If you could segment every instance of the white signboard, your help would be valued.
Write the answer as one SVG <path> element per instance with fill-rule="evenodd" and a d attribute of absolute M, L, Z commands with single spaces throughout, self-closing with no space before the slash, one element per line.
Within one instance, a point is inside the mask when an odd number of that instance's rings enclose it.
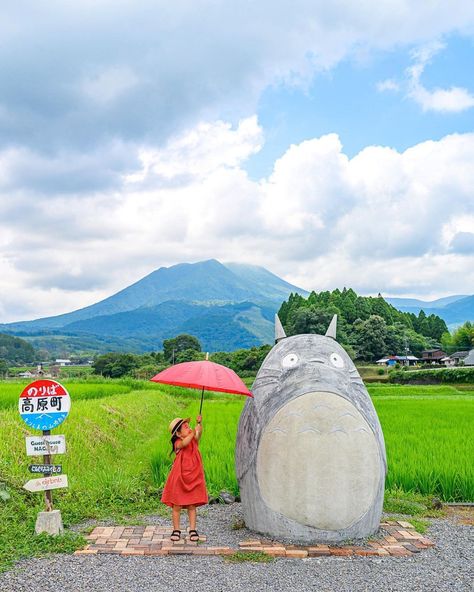
<path fill-rule="evenodd" d="M 32 492 L 36 492 L 49 490 L 68 487 L 67 475 L 59 475 L 55 476 L 52 476 L 29 480 L 23 487 L 25 490 Z"/>
<path fill-rule="evenodd" d="M 44 431 L 54 429 L 66 419 L 70 409 L 70 397 L 66 389 L 59 383 L 55 381 L 47 379 L 41 379 L 34 382 L 25 387 L 20 395 L 19 402 L 19 411 L 22 418 L 29 426 L 35 429 Z"/>
<path fill-rule="evenodd" d="M 65 435 L 50 435 L 48 436 L 30 436 L 26 437 L 26 450 L 28 456 L 33 456 L 49 454 L 51 455 L 64 454 L 66 451 Z"/>

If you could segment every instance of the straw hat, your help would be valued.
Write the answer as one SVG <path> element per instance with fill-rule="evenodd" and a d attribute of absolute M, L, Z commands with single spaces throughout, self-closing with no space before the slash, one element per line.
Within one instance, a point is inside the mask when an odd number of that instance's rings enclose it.
<path fill-rule="evenodd" d="M 178 429 L 183 423 L 191 421 L 190 420 L 189 416 L 188 418 L 176 418 L 171 421 L 169 425 L 169 430 L 172 436 L 173 436 Z"/>

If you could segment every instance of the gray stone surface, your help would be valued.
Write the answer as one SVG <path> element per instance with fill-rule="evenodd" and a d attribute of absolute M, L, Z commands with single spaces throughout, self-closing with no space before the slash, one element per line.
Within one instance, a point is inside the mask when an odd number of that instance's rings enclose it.
<path fill-rule="evenodd" d="M 252 388 L 254 398 L 247 401 L 240 419 L 236 450 L 236 469 L 246 524 L 253 530 L 274 537 L 309 542 L 335 542 L 366 537 L 377 530 L 382 510 L 386 465 L 385 445 L 380 424 L 371 400 L 354 364 L 341 346 L 331 337 L 316 335 L 299 335 L 282 339 L 274 346 L 263 363 Z"/>
<path fill-rule="evenodd" d="M 63 533 L 64 529 L 60 510 L 53 510 L 49 512 L 39 512 L 36 522 L 35 529 L 36 535 L 44 532 L 53 535 L 57 535 Z"/>

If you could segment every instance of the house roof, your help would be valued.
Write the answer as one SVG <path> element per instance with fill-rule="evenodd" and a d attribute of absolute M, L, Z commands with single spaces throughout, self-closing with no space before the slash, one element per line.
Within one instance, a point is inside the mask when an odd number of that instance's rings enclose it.
<path fill-rule="evenodd" d="M 461 359 L 466 357 L 469 355 L 469 351 L 457 351 L 459 352 L 455 352 L 449 356 L 451 359 L 456 358 L 461 358 Z"/>
<path fill-rule="evenodd" d="M 386 362 L 391 360 L 396 361 L 401 360 L 416 361 L 420 359 L 415 356 L 411 355 L 406 356 L 390 355 L 392 356 L 387 356 L 376 361 L 376 363 Z"/>
<path fill-rule="evenodd" d="M 431 350 L 424 350 L 422 353 L 422 359 L 438 359 L 446 356 L 446 354 L 443 350 L 439 349 L 433 349 Z"/>
<path fill-rule="evenodd" d="M 474 365 L 474 349 L 471 349 L 468 355 L 464 360 L 464 364 L 467 365 Z"/>

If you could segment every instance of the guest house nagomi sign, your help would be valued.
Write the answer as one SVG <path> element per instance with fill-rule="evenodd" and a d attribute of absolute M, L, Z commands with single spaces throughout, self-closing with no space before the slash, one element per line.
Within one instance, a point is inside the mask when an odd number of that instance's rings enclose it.
<path fill-rule="evenodd" d="M 26 436 L 26 451 L 28 456 L 47 455 L 66 454 L 66 444 L 64 435 L 52 435 L 48 436 Z"/>
<path fill-rule="evenodd" d="M 21 392 L 19 400 L 19 411 L 22 418 L 29 427 L 39 430 L 51 430 L 61 424 L 68 415 L 70 408 L 70 397 L 66 389 L 59 383 L 55 381 L 46 379 L 41 379 L 30 384 Z"/>

